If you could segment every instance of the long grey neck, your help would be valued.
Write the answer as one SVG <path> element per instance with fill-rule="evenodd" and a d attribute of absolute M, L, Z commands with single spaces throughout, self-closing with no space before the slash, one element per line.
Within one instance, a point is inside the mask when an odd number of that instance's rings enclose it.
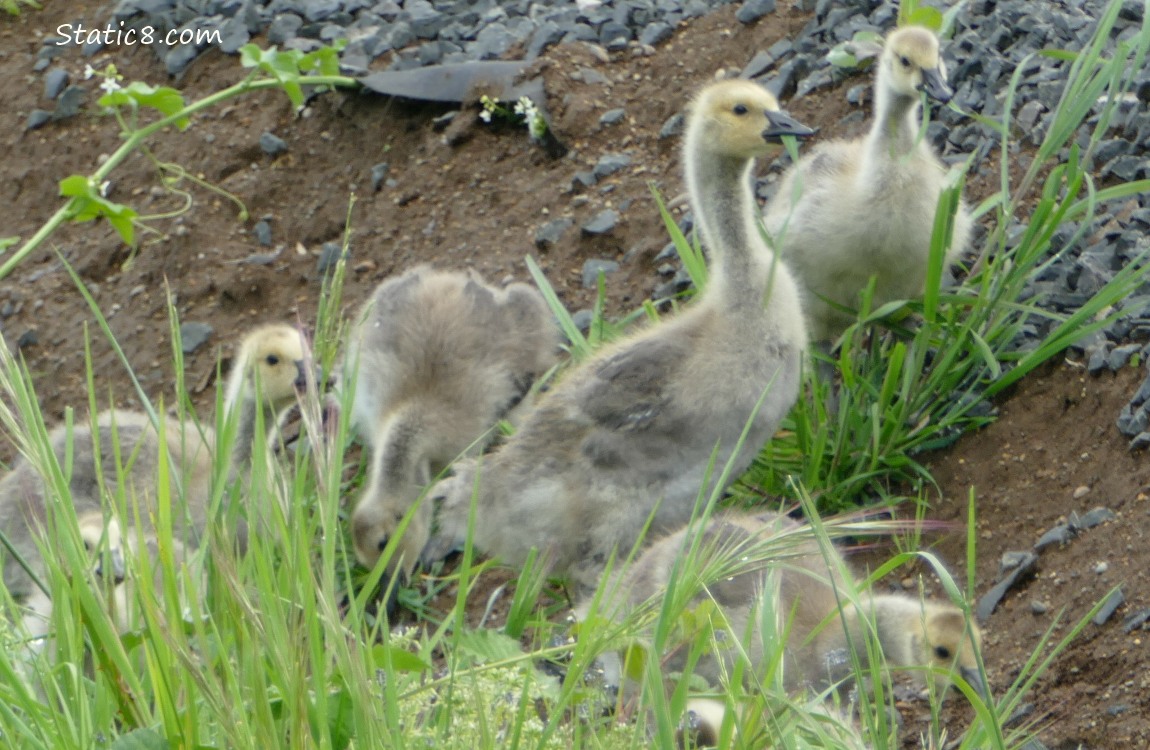
<path fill-rule="evenodd" d="M 430 469 L 424 446 L 424 438 L 426 431 L 418 410 L 401 408 L 398 413 L 391 417 L 383 427 L 382 439 L 373 456 L 373 485 L 379 490 L 389 494 L 416 497 L 423 486 L 430 482 Z"/>
<path fill-rule="evenodd" d="M 919 101 L 917 97 L 906 96 L 893 91 L 887 83 L 884 69 L 880 72 L 876 87 L 876 112 L 874 122 L 868 137 L 868 149 L 877 157 L 897 157 L 909 154 L 918 142 L 919 119 L 916 115 L 916 107 Z"/>
<path fill-rule="evenodd" d="M 254 443 L 256 437 L 257 425 L 260 420 L 260 413 L 262 409 L 262 423 L 265 430 L 274 425 L 278 415 L 271 406 L 265 403 L 261 407 L 257 405 L 257 399 L 249 393 L 241 396 L 236 407 L 238 409 L 236 433 L 231 454 L 232 471 L 236 472 L 249 465 L 253 455 Z"/>
<path fill-rule="evenodd" d="M 693 157 L 688 159 L 686 167 L 688 185 L 702 194 L 692 196 L 692 207 L 705 244 L 710 251 L 711 265 L 709 298 L 716 298 L 730 306 L 756 305 L 761 307 L 766 278 L 773 255 L 760 236 L 756 220 L 758 213 L 750 186 L 751 160 L 723 157 L 688 148 Z"/>

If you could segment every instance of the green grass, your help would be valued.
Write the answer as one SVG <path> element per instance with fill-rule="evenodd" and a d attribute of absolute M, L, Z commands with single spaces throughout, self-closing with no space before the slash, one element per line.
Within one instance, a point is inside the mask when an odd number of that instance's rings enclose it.
<path fill-rule="evenodd" d="M 304 441 L 277 460 L 258 460 L 235 482 L 217 460 L 210 522 L 200 548 L 181 558 L 171 538 L 183 504 L 160 483 L 154 514 L 159 555 L 129 559 L 127 594 L 135 623 L 122 633 L 109 609 L 107 585 L 93 578 L 66 493 L 71 456 L 53 457 L 31 376 L 3 345 L 0 352 L 0 429 L 45 478 L 54 501 L 46 522 L 44 584 L 53 598 L 52 641 L 32 650 L 14 627 L 0 627 L 0 745 L 15 748 L 468 748 L 637 748 L 673 746 L 686 702 L 694 691 L 715 691 L 728 706 L 722 747 L 894 748 L 889 710 L 893 700 L 883 669 L 869 670 L 858 719 L 814 697 L 785 695 L 777 686 L 781 636 L 773 612 L 763 611 L 756 626 L 772 645 L 761 664 L 736 657 L 722 685 L 705 685 L 689 674 L 667 675 L 662 655 L 671 646 L 686 648 L 688 666 L 718 647 L 725 620 L 709 601 L 698 601 L 699 581 L 715 580 L 767 558 L 784 558 L 794 538 L 777 538 L 736 557 L 693 545 L 670 588 L 620 621 L 593 616 L 569 639 L 565 600 L 534 564 L 499 595 L 509 604 L 505 619 L 476 625 L 474 616 L 495 601 L 478 601 L 486 567 L 469 546 L 456 570 L 401 592 L 401 602 L 428 615 L 417 628 L 398 629 L 364 605 L 385 564 L 369 572 L 354 566 L 343 503 L 357 495 L 363 472 L 346 453 L 352 438 L 343 422 L 325 442 L 318 398 L 303 404 Z M 1113 3 L 1089 47 L 1071 58 L 1065 95 L 1036 159 L 1016 186 L 1003 158 L 999 191 L 976 208 L 992 230 L 978 262 L 960 287 L 930 284 L 923 299 L 865 311 L 834 359 L 843 380 L 837 409 L 827 409 L 829 385 L 808 371 L 804 396 L 750 472 L 735 484 L 733 503 L 756 503 L 764 491 L 802 504 L 823 550 L 836 536 L 860 531 L 858 521 L 818 515 L 914 488 L 921 515 L 932 482 L 919 457 L 992 418 L 982 406 L 1084 335 L 1106 324 L 1114 304 L 1143 282 L 1144 260 L 1129 266 L 1073 316 L 1057 316 L 1019 298 L 1027 280 L 1050 263 L 1054 231 L 1074 221 L 1083 233 L 1099 204 L 1148 190 L 1146 182 L 1100 188 L 1084 165 L 1150 46 L 1147 27 L 1108 56 L 1102 50 L 1120 5 Z M 959 689 L 975 708 L 975 719 L 959 747 L 1012 750 L 1024 744 L 1029 728 L 1003 728 L 1003 719 L 1025 700 L 1035 681 L 1087 623 L 1089 614 L 1056 641 L 1053 626 L 1009 686 L 987 704 L 961 684 Z M 589 332 L 578 331 L 536 265 L 528 267 L 559 315 L 575 361 L 586 358 L 639 320 L 659 317 L 649 302 L 619 322 L 605 318 L 602 281 Z M 917 549 L 907 525 L 870 523 L 909 540 L 871 579 L 913 563 L 937 573 L 949 598 L 963 606 L 974 598 L 975 505 L 972 492 L 967 580 L 960 586 L 936 558 Z M 330 374 L 344 326 L 342 260 L 320 297 L 315 358 Z M 638 693 L 625 722 L 608 715 L 615 701 L 593 680 L 595 658 L 609 649 L 625 653 Z M 134 391 L 162 430 L 196 429 L 195 412 L 184 397 L 152 406 L 133 375 Z M 1032 315 L 1054 320 L 1053 332 L 1032 349 L 1012 349 L 1016 332 Z M 109 486 L 107 513 L 131 521 L 137 512 L 130 487 Z M 108 401 L 88 364 L 89 402 L 68 417 L 77 426 Z M 677 234 L 669 218 L 668 227 L 699 286 L 706 282 L 701 252 Z M 1110 96 L 1086 145 L 1076 144 L 1075 133 L 1100 95 Z M 242 518 L 254 529 L 246 555 L 235 552 L 231 531 Z M 218 416 L 219 457 L 227 456 L 236 430 Z M 111 340 L 129 374 L 131 368 L 90 296 L 99 335 Z M 1016 217 L 1028 227 L 1018 242 L 1007 248 L 1006 231 Z M 948 216 L 963 182 L 958 172 L 940 215 Z M 174 370 L 182 374 L 177 320 L 172 316 Z M 988 120 L 1010 155 L 1011 126 Z M 932 256 L 937 280 L 945 227 L 940 224 Z M 275 78 L 275 58 L 249 61 L 267 77 Z M 558 678 L 535 668 L 543 661 L 564 665 Z M 432 613 L 430 598 L 451 599 L 447 612 Z M 848 603 L 866 591 L 864 581 L 842 593 Z M 942 746 L 937 722 L 923 746 Z M 704 518 L 721 499 L 717 494 L 700 505 Z M 721 641 L 728 650 L 747 634 L 733 633 Z M 16 606 L 0 587 L 0 603 L 13 614 Z M 1019 81 L 1006 92 L 1008 113 Z"/>

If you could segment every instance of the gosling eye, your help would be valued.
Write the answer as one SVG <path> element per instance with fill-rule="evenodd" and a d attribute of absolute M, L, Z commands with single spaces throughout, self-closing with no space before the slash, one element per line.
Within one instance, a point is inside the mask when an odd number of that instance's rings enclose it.
<path fill-rule="evenodd" d="M 90 542 L 86 540 L 83 540 L 83 542 L 84 548 L 86 552 L 91 552 L 92 550 L 92 546 Z"/>
<path fill-rule="evenodd" d="M 744 115 L 748 113 L 748 109 L 745 105 L 740 103 L 735 105 L 732 110 L 736 115 L 740 116 Z"/>
<path fill-rule="evenodd" d="M 950 649 L 944 646 L 935 646 L 934 651 L 935 655 L 940 659 L 945 660 L 949 660 L 952 655 Z"/>
<path fill-rule="evenodd" d="M 270 354 L 266 356 L 265 360 L 268 365 L 273 366 L 277 365 L 280 360 L 279 356 L 274 354 Z"/>
<path fill-rule="evenodd" d="M 908 68 L 911 66 L 911 62 L 908 57 L 904 55 L 905 56 L 900 56 L 899 60 L 902 66 Z"/>

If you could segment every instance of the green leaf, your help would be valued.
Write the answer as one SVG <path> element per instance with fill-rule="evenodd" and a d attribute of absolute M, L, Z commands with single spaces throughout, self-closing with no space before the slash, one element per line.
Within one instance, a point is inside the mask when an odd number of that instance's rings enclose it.
<path fill-rule="evenodd" d="M 20 236 L 12 236 L 10 237 L 0 237 L 0 253 L 4 252 L 10 247 L 20 243 Z"/>
<path fill-rule="evenodd" d="M 130 207 L 110 201 L 100 195 L 93 179 L 80 175 L 73 175 L 63 179 L 60 183 L 60 195 L 72 198 L 67 207 L 68 220 L 79 222 L 91 221 L 100 216 L 104 216 L 120 235 L 126 244 L 130 245 L 134 243 L 134 220 L 139 214 Z"/>
<path fill-rule="evenodd" d="M 110 750 L 169 750 L 171 744 L 153 728 L 140 728 L 120 736 L 108 746 Z"/>
<path fill-rule="evenodd" d="M 844 42 L 834 47 L 827 53 L 826 57 L 829 63 L 836 67 L 851 69 L 857 68 L 859 64 L 858 59 L 850 52 L 847 49 L 849 42 Z"/>
<path fill-rule="evenodd" d="M 377 669 L 385 669 L 390 668 L 400 672 L 411 672 L 416 673 L 430 671 L 431 665 L 416 654 L 397 646 L 386 646 L 382 644 L 377 644 L 372 649 L 372 664 Z"/>
<path fill-rule="evenodd" d="M 907 14 L 906 25 L 911 25 L 922 26 L 938 33 L 942 28 L 944 19 L 942 13 L 935 8 L 927 6 L 920 6 Z"/>
<path fill-rule="evenodd" d="M 523 655 L 523 651 L 519 641 L 498 631 L 486 629 L 481 629 L 461 632 L 456 639 L 456 644 L 459 650 L 472 656 L 481 663 L 509 660 Z"/>
<path fill-rule="evenodd" d="M 137 81 L 127 86 L 106 94 L 97 101 L 100 105 L 106 107 L 118 107 L 127 105 L 136 108 L 142 106 L 155 109 L 165 116 L 175 115 L 186 107 L 186 103 L 181 93 L 176 89 L 169 87 L 153 87 L 143 82 Z M 186 117 L 181 117 L 176 122 L 177 127 L 182 130 L 189 126 L 190 120 Z"/>

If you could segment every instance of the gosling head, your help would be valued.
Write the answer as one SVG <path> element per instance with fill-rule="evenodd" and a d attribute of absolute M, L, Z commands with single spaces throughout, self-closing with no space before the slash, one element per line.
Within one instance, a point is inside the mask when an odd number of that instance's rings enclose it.
<path fill-rule="evenodd" d="M 952 98 L 953 91 L 947 82 L 945 66 L 941 58 L 938 37 L 931 31 L 923 27 L 909 26 L 896 30 L 885 41 L 880 62 L 880 72 L 891 91 L 902 97 L 917 98 L 920 91 L 924 91 L 932 98 L 944 104 Z"/>
<path fill-rule="evenodd" d="M 715 155 L 744 159 L 752 159 L 778 150 L 782 136 L 808 137 L 815 132 L 798 122 L 781 109 L 776 98 L 762 86 L 746 79 L 733 79 L 714 83 L 701 90 L 692 103 L 687 138 L 688 148 L 710 151 Z"/>
<path fill-rule="evenodd" d="M 306 352 L 302 334 L 295 328 L 282 324 L 274 324 L 255 329 L 244 337 L 240 345 L 228 389 L 228 404 L 235 404 L 242 398 L 255 397 L 257 386 L 263 403 L 277 413 L 295 402 L 297 394 L 307 387 Z"/>
<path fill-rule="evenodd" d="M 96 576 L 110 585 L 118 585 L 124 581 L 126 574 L 126 568 L 119 523 L 114 519 L 105 519 L 103 512 L 98 510 L 82 514 L 77 519 L 80 539 L 83 543 L 86 552 L 94 557 L 96 563 L 92 569 Z"/>
<path fill-rule="evenodd" d="M 989 690 L 979 670 L 976 655 L 981 645 L 981 632 L 976 624 L 968 620 L 960 609 L 950 604 L 928 603 L 914 615 L 916 619 L 911 627 L 913 655 L 916 665 L 931 667 L 930 677 L 940 695 L 953 683 L 955 676 L 961 676 L 983 699 L 989 696 Z"/>

